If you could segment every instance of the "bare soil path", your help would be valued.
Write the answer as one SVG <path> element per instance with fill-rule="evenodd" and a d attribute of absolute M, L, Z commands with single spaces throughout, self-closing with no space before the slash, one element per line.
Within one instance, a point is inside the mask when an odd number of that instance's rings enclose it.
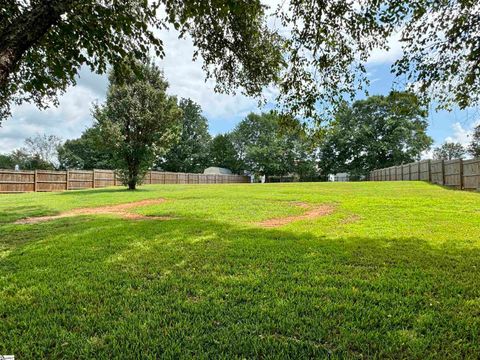
<path fill-rule="evenodd" d="M 256 223 L 260 226 L 266 228 L 273 228 L 282 226 L 290 223 L 296 221 L 314 219 L 331 214 L 334 210 L 334 207 L 330 205 L 324 204 L 316 206 L 312 205 L 302 202 L 294 202 L 290 204 L 303 208 L 307 210 L 304 214 L 284 217 L 278 218 L 269 219 Z"/>
<path fill-rule="evenodd" d="M 146 219 L 153 220 L 169 220 L 173 217 L 163 216 L 148 216 L 130 212 L 128 210 L 144 206 L 159 204 L 165 202 L 166 200 L 162 198 L 158 199 L 149 199 L 140 201 L 108 206 L 85 208 L 79 208 L 60 213 L 60 214 L 48 216 L 33 217 L 17 220 L 14 224 L 32 224 L 63 218 L 84 215 L 95 215 L 100 214 L 117 215 L 125 219 L 142 220 Z"/>

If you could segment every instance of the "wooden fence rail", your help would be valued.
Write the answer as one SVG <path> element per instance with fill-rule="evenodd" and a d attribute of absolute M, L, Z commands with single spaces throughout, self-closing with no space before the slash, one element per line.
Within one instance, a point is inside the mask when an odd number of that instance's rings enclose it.
<path fill-rule="evenodd" d="M 396 181 L 401 180 L 405 181 L 414 180 L 419 180 L 426 181 L 441 185 L 463 190 L 480 190 L 480 159 L 474 159 L 468 160 L 457 159 L 453 160 L 425 160 L 418 162 L 396 166 L 384 169 L 373 170 L 370 174 L 370 181 Z"/>
<path fill-rule="evenodd" d="M 56 171 L 44 170 L 26 171 L 0 170 L 0 193 L 34 192 L 45 192 L 99 188 L 122 185 L 120 181 L 113 170 L 78 170 Z M 219 175 L 201 174 L 149 171 L 144 178 L 143 184 L 208 184 L 231 183 L 247 183 L 251 181 L 248 176 L 238 175 Z"/>

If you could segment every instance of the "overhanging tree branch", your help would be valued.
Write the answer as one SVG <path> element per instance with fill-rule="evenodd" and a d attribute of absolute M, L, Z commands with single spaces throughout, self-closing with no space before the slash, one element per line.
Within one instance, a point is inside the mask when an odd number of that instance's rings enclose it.
<path fill-rule="evenodd" d="M 0 87 L 6 86 L 9 76 L 16 68 L 25 52 L 39 42 L 39 41 L 49 30 L 53 26 L 58 23 L 62 15 L 71 9 L 76 5 L 77 1 L 50 0 L 50 1 L 37 2 L 35 6 L 31 9 L 26 11 L 8 25 L 0 34 Z"/>

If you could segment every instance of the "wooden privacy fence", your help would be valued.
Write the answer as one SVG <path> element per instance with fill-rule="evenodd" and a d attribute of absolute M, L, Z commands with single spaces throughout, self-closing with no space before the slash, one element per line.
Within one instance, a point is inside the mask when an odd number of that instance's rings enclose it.
<path fill-rule="evenodd" d="M 452 187 L 457 189 L 472 190 L 480 190 L 480 159 L 472 159 L 468 160 L 457 159 L 453 160 L 425 160 L 418 162 L 396 166 L 388 168 L 375 170 L 370 173 L 370 181 L 398 181 L 419 180 L 426 181 L 441 185 Z"/>
<path fill-rule="evenodd" d="M 27 192 L 45 192 L 86 189 L 122 185 L 120 181 L 113 170 L 98 170 L 78 170 L 56 171 L 44 170 L 26 171 L 0 170 L 0 192 L 4 193 Z M 146 175 L 143 182 L 145 184 L 208 184 L 231 183 L 247 183 L 251 181 L 248 176 L 238 175 L 220 175 L 202 174 L 149 171 Z"/>

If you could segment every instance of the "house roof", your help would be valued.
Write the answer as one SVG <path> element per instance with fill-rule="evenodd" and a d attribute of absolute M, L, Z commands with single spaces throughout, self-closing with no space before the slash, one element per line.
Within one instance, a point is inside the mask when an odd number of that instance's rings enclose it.
<path fill-rule="evenodd" d="M 204 170 L 204 174 L 219 174 L 228 175 L 232 174 L 232 171 L 228 169 L 219 167 L 209 167 Z"/>

